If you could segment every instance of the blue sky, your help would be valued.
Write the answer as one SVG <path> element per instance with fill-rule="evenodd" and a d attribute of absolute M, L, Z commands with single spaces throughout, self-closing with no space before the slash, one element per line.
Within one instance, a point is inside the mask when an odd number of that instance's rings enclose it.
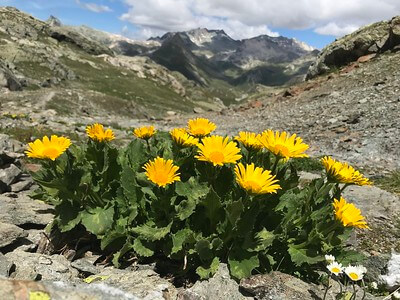
<path fill-rule="evenodd" d="M 51 14 L 57 17 L 65 24 L 72 25 L 84 25 L 136 39 L 145 39 L 151 36 L 161 35 L 168 31 L 178 31 L 201 27 L 212 29 L 223 29 L 235 39 L 248 38 L 262 34 L 279 35 L 295 38 L 317 48 L 321 48 L 331 42 L 336 38 L 353 31 L 363 25 L 390 18 L 400 13 L 400 0 L 279 0 L 214 0 L 0 0 L 0 6 L 13 6 L 45 21 Z"/>

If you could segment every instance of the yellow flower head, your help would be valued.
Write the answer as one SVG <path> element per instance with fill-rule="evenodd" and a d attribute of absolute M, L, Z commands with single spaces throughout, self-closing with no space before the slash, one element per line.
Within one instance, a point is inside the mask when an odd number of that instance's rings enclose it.
<path fill-rule="evenodd" d="M 147 171 L 145 173 L 149 180 L 161 187 L 163 187 L 176 181 L 180 181 L 180 173 L 177 173 L 180 167 L 173 165 L 173 160 L 165 160 L 160 157 L 156 157 L 153 161 L 149 161 L 149 162 L 145 164 L 143 168 Z"/>
<path fill-rule="evenodd" d="M 343 225 L 347 227 L 369 228 L 366 223 L 365 218 L 361 215 L 361 211 L 355 205 L 351 203 L 347 203 L 347 201 L 342 197 L 340 197 L 340 201 L 336 199 L 334 199 L 334 203 L 333 204 L 335 212 L 336 219 L 337 219 L 342 222 Z"/>
<path fill-rule="evenodd" d="M 191 135 L 198 137 L 202 137 L 207 135 L 214 131 L 216 129 L 216 125 L 208 120 L 209 119 L 202 118 L 198 118 L 196 119 L 192 119 L 188 121 L 188 130 Z"/>
<path fill-rule="evenodd" d="M 235 142 L 229 141 L 229 137 L 225 138 L 221 136 L 211 136 L 203 138 L 201 143 L 199 143 L 198 148 L 198 155 L 194 157 L 198 159 L 198 160 L 211 162 L 215 166 L 219 165 L 220 166 L 227 163 L 235 163 L 241 158 L 240 151 Z"/>
<path fill-rule="evenodd" d="M 198 139 L 194 137 L 189 135 L 184 128 L 177 128 L 170 131 L 170 134 L 173 140 L 179 145 L 184 147 L 197 146 L 199 142 L 199 140 Z"/>
<path fill-rule="evenodd" d="M 134 129 L 133 134 L 138 138 L 146 140 L 150 139 L 156 132 L 155 128 L 151 125 L 152 126 L 145 126 L 138 128 Z"/>
<path fill-rule="evenodd" d="M 357 171 L 351 166 L 346 163 L 342 163 L 327 156 L 323 158 L 322 157 L 321 161 L 325 168 L 329 179 L 333 181 L 338 183 L 355 184 L 360 186 L 373 184 L 366 178 L 358 171 Z"/>
<path fill-rule="evenodd" d="M 110 129 L 104 130 L 104 128 L 102 124 L 96 123 L 95 124 L 88 126 L 87 125 L 86 131 L 87 135 L 93 140 L 100 142 L 113 140 L 115 137 L 113 131 Z"/>
<path fill-rule="evenodd" d="M 251 150 L 255 150 L 257 151 L 262 149 L 263 147 L 259 140 L 261 138 L 261 134 L 255 134 L 257 133 L 247 132 L 242 131 L 237 134 L 239 135 L 235 137 L 235 141 L 236 140 L 242 143 L 247 149 Z"/>
<path fill-rule="evenodd" d="M 275 184 L 279 180 L 275 180 L 275 176 L 272 176 L 270 170 L 265 170 L 259 167 L 255 167 L 254 163 L 245 166 L 240 162 L 235 168 L 236 180 L 239 185 L 251 194 L 257 194 L 276 193 L 278 189 L 282 189 L 279 184 Z"/>
<path fill-rule="evenodd" d="M 43 137 L 43 140 L 38 139 L 28 144 L 28 148 L 25 152 L 27 156 L 31 158 L 48 159 L 54 160 L 67 150 L 71 144 L 70 139 L 63 137 L 59 137 L 53 134 L 50 139 L 46 136 Z"/>
<path fill-rule="evenodd" d="M 284 159 L 295 158 L 308 157 L 308 155 L 304 153 L 309 147 L 308 145 L 303 143 L 303 141 L 300 137 L 296 137 L 296 134 L 289 136 L 289 134 L 285 132 L 280 133 L 279 131 L 274 132 L 271 130 L 267 130 L 262 133 L 259 139 L 260 143 L 267 149 L 275 155 Z"/>

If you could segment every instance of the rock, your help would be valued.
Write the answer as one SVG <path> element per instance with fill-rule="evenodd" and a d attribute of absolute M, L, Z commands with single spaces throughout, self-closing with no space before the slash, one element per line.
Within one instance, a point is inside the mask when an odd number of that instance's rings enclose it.
<path fill-rule="evenodd" d="M 227 299 L 232 300 L 238 300 L 253 299 L 250 297 L 246 297 L 239 292 L 239 285 L 236 281 L 232 279 L 230 275 L 229 270 L 226 264 L 221 264 L 218 271 L 211 279 L 203 281 L 197 281 L 191 288 L 180 291 L 178 295 L 178 300 L 223 300 Z"/>
<path fill-rule="evenodd" d="M 365 280 L 368 282 L 375 282 L 379 285 L 385 284 L 385 282 L 382 277 L 383 274 L 387 274 L 387 268 L 390 257 L 389 255 L 385 254 L 381 254 L 377 255 L 372 255 L 366 258 L 363 262 L 363 266 L 365 266 L 366 267 L 368 271 L 365 275 Z"/>
<path fill-rule="evenodd" d="M 319 54 L 316 61 L 310 66 L 306 78 L 308 80 L 322 74 L 326 73 L 332 69 L 341 67 L 355 61 L 365 62 L 376 56 L 376 53 L 381 53 L 385 51 L 390 50 L 400 44 L 400 36 L 398 31 L 400 20 L 400 16 L 398 16 L 389 21 L 378 22 L 364 27 L 335 41 L 323 49 Z"/>
<path fill-rule="evenodd" d="M 22 90 L 22 86 L 21 84 L 15 75 L 7 68 L 3 67 L 0 64 L 0 87 L 4 87 L 9 89 L 11 91 L 18 91 Z"/>
<path fill-rule="evenodd" d="M 100 269 L 94 265 L 92 261 L 91 261 L 86 258 L 81 258 L 76 260 L 71 263 L 71 266 L 76 269 L 81 273 L 88 275 L 98 274 L 100 271 Z"/>
<path fill-rule="evenodd" d="M 11 185 L 11 192 L 19 192 L 27 190 L 33 185 L 33 182 L 31 178 L 25 180 L 19 181 Z"/>
<path fill-rule="evenodd" d="M 357 59 L 357 62 L 362 63 L 367 62 L 369 61 L 375 57 L 376 57 L 376 53 L 372 53 L 372 54 L 362 56 Z"/>
<path fill-rule="evenodd" d="M 385 282 L 389 290 L 393 291 L 399 287 L 400 287 L 400 254 L 395 252 L 393 252 L 390 259 L 388 263 L 388 271 L 387 275 L 382 275 L 381 277 Z"/>
<path fill-rule="evenodd" d="M 0 193 L 8 191 L 12 190 L 11 189 L 11 184 L 17 181 L 22 172 L 21 171 L 18 167 L 13 164 L 11 164 L 8 168 L 2 169 L 0 169 Z"/>
<path fill-rule="evenodd" d="M 10 269 L 11 269 L 13 265 L 1 252 L 0 255 L 0 278 L 3 277 L 8 277 L 9 275 Z M 0 294 L 4 294 L 2 293 L 1 292 L 1 288 L 0 290 Z"/>
<path fill-rule="evenodd" d="M 297 278 L 293 277 L 293 276 L 276 271 L 269 274 L 260 275 L 256 275 L 246 279 L 242 279 L 240 282 L 241 289 L 250 295 L 254 296 L 256 299 L 263 300 L 301 299 L 303 300 L 310 299 L 315 299 L 314 295 L 316 295 L 322 299 L 322 294 L 320 289 L 315 285 L 306 283 Z"/>
<path fill-rule="evenodd" d="M 2 300 L 38 299 L 70 300 L 80 300 L 84 299 L 89 300 L 108 300 L 112 299 L 127 300 L 142 300 L 132 295 L 116 288 L 102 284 L 93 284 L 89 285 L 85 284 L 73 284 L 62 282 L 43 282 L 20 280 L 14 280 L 0 279 L 0 293 L 2 296 Z"/>
<path fill-rule="evenodd" d="M 52 221 L 53 217 L 52 210 L 53 212 L 53 207 L 41 201 L 30 199 L 26 192 L 21 192 L 17 194 L 9 193 L 0 195 L 0 220 L 11 224 L 18 225 L 29 225 L 33 224 L 37 227 L 38 225 L 44 227 Z M 11 198 L 12 195 L 15 198 Z"/>
<path fill-rule="evenodd" d="M 79 281 L 78 276 L 78 271 L 70 266 L 69 262 L 63 255 L 47 255 L 36 253 L 25 252 L 18 249 L 5 254 L 7 259 L 15 264 L 15 271 L 9 276 L 12 278 L 22 280 L 32 280 L 55 281 L 68 281 L 75 282 Z"/>
<path fill-rule="evenodd" d="M 193 110 L 194 113 L 200 114 L 204 113 L 204 109 L 200 107 L 194 107 Z"/>
<path fill-rule="evenodd" d="M 97 275 L 105 280 L 100 281 L 105 284 L 124 291 L 133 295 L 141 299 L 155 300 L 176 299 L 177 291 L 175 287 L 167 280 L 159 276 L 155 271 L 147 269 L 145 270 L 116 269 L 112 267 L 107 267 L 100 273 Z"/>
<path fill-rule="evenodd" d="M 0 222 L 0 248 L 2 248 L 11 244 L 21 237 L 25 237 L 28 235 L 24 230 L 19 227 L 12 224 L 9 224 Z"/>
<path fill-rule="evenodd" d="M 366 216 L 367 220 L 379 219 L 383 217 L 386 218 L 396 215 L 400 212 L 400 208 L 398 204 L 400 200 L 399 197 L 374 186 L 350 186 L 345 189 L 343 196 L 344 198 L 353 203 L 362 211 L 362 214 Z"/>
<path fill-rule="evenodd" d="M 14 158 L 17 156 L 13 153 L 22 153 L 24 149 L 24 145 L 20 142 L 11 138 L 10 137 L 9 135 L 0 133 L 0 156 L 8 154 L 10 158 Z"/>

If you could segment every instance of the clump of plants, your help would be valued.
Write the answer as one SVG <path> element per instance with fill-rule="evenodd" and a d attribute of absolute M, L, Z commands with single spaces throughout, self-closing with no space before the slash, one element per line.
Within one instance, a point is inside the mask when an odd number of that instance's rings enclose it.
<path fill-rule="evenodd" d="M 208 119 L 189 120 L 187 128 L 175 128 L 168 133 L 157 132 L 153 126 L 137 128 L 133 131 L 132 141 L 124 148 L 113 146 L 114 135 L 111 129 L 105 129 L 99 123 L 87 127 L 88 140 L 75 145 L 66 137 L 50 136 L 28 144 L 27 156 L 41 160 L 42 168 L 32 176 L 40 187 L 33 197 L 54 205 L 55 217 L 52 227 L 64 233 L 74 231 L 74 236 L 91 234 L 96 237 L 104 254 L 112 254 L 112 263 L 116 266 L 130 258 L 166 263 L 176 276 L 185 276 L 196 273 L 202 279 L 212 276 L 217 270 L 220 263 L 227 263 L 232 277 L 239 279 L 258 273 L 277 270 L 305 277 L 313 276 L 327 253 L 336 256 L 340 261 L 356 257 L 343 247 L 353 228 L 369 228 L 359 209 L 344 199 L 341 194 L 348 185 L 370 185 L 370 181 L 349 165 L 325 156 L 321 161 L 324 171 L 320 179 L 314 180 L 304 187 L 299 187 L 299 178 L 293 161 L 307 156 L 308 145 L 299 137 L 283 132 L 268 130 L 261 133 L 241 132 L 234 138 L 211 134 L 217 126 Z"/>

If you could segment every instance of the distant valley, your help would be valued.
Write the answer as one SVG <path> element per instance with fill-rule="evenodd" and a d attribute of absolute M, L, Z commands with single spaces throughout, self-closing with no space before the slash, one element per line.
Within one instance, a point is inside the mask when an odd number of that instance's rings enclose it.
<path fill-rule="evenodd" d="M 238 103 L 255 98 L 261 98 L 272 94 L 284 87 L 303 80 L 311 63 L 315 61 L 318 51 L 299 41 L 283 37 L 271 37 L 265 35 L 243 40 L 234 40 L 222 30 L 212 30 L 201 28 L 183 32 L 170 32 L 160 37 L 155 37 L 145 41 L 136 41 L 121 36 L 100 31 L 84 26 L 65 26 L 54 16 L 43 22 L 12 7 L 0 7 L 0 85 L 9 89 L 30 91 L 32 99 L 38 98 L 44 109 L 52 109 L 61 114 L 79 114 L 83 112 L 94 115 L 101 114 L 110 110 L 117 114 L 148 118 L 162 116 L 168 111 L 184 112 L 208 110 L 218 111 L 234 103 Z M 46 101 L 42 101 L 49 89 L 54 89 L 54 95 Z"/>

